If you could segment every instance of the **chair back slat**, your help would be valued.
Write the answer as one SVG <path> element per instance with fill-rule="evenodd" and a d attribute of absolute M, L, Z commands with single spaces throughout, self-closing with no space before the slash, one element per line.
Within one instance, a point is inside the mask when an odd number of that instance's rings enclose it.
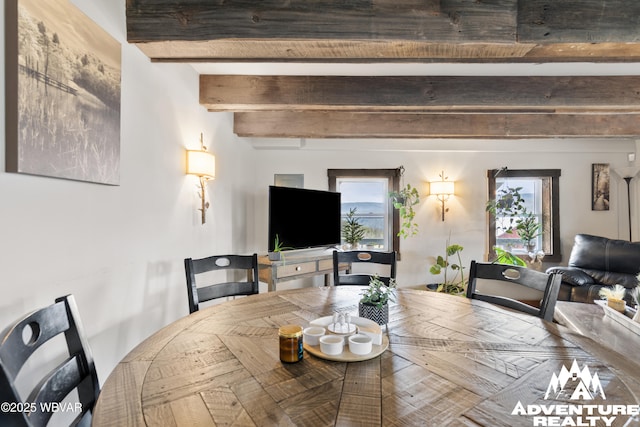
<path fill-rule="evenodd" d="M 0 342 L 0 358 L 12 381 L 14 381 L 25 362 L 38 348 L 60 333 L 66 332 L 69 328 L 69 320 L 66 315 L 65 302 L 59 302 L 29 314 L 19 321 L 10 326 L 2 332 L 2 342 Z M 28 336 L 29 340 L 25 343 L 23 338 Z"/>
<path fill-rule="evenodd" d="M 467 297 L 481 300 L 537 316 L 549 321 L 552 321 L 562 276 L 558 274 L 549 274 L 518 266 L 488 263 L 479 263 L 472 260 L 469 275 L 469 282 L 467 288 Z M 519 300 L 501 295 L 491 295 L 479 292 L 477 288 L 478 279 L 497 281 L 504 283 L 512 283 L 540 291 L 542 295 L 538 308 Z"/>
<path fill-rule="evenodd" d="M 334 285 L 338 286 L 343 285 L 368 285 L 372 274 L 351 273 L 350 270 L 355 265 L 371 265 L 388 266 L 388 276 L 381 274 L 379 278 L 388 285 L 391 278 L 396 279 L 396 261 L 397 257 L 395 251 L 389 252 L 367 251 L 347 251 L 343 252 L 337 251 L 333 251 L 333 267 Z M 340 274 L 340 266 L 348 263 L 350 269 L 344 274 Z"/>
<path fill-rule="evenodd" d="M 0 338 L 0 402 L 33 403 L 36 410 L 32 412 L 14 413 L 0 412 L 0 426 L 45 426 L 53 414 L 53 411 L 43 411 L 43 404 L 61 403 L 71 391 L 77 390 L 80 411 L 76 420 L 90 423 L 92 411 L 100 390 L 92 354 L 86 340 L 75 301 L 71 294 L 57 299 L 54 304 L 29 314 L 8 327 Z M 64 334 L 68 352 L 68 358 L 42 378 L 34 387 L 27 397 L 21 396 L 15 385 L 15 380 L 27 361 L 42 345 L 60 334 Z"/>
<path fill-rule="evenodd" d="M 192 313 L 199 310 L 199 303 L 214 299 L 231 296 L 250 295 L 259 293 L 259 282 L 257 254 L 251 255 L 217 255 L 199 259 L 188 258 L 184 260 L 188 298 L 189 312 Z M 208 282 L 204 283 L 204 279 L 200 279 L 197 275 L 220 270 L 243 270 L 248 273 L 247 281 L 231 281 L 215 283 Z"/>

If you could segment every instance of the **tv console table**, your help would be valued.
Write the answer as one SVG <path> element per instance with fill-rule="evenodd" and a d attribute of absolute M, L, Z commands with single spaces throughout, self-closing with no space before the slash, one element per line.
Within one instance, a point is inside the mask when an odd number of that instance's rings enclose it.
<path fill-rule="evenodd" d="M 325 275 L 324 282 L 325 286 L 330 286 L 332 282 L 333 268 L 333 250 L 321 250 L 323 251 L 283 254 L 282 260 L 276 261 L 270 261 L 267 255 L 258 256 L 259 272 L 259 280 L 268 284 L 268 291 L 275 291 L 277 288 L 277 283 L 292 280 L 320 275 Z M 340 265 L 340 270 L 348 270 L 348 264 Z"/>

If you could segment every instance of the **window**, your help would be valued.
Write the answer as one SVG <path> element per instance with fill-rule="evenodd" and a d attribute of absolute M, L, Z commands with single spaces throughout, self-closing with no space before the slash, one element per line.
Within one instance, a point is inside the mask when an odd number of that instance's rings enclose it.
<path fill-rule="evenodd" d="M 399 219 L 397 211 L 393 207 L 388 197 L 389 191 L 398 191 L 400 173 L 400 169 L 328 169 L 329 191 L 336 191 L 341 193 L 342 215 L 344 219 L 351 209 L 356 208 L 356 216 L 367 229 L 364 239 L 362 243 L 375 250 L 388 251 L 394 250 L 399 252 L 399 239 L 397 235 L 399 228 Z"/>
<path fill-rule="evenodd" d="M 560 170 L 556 169 L 542 170 L 511 170 L 504 168 L 488 171 L 489 193 L 489 201 L 498 201 L 500 208 L 489 214 L 489 253 L 493 255 L 493 247 L 497 246 L 505 249 L 517 255 L 526 255 L 530 252 L 545 252 L 544 261 L 561 262 L 559 218 L 559 184 Z M 527 223 L 540 224 L 530 232 L 530 243 L 527 237 Z M 511 209 L 511 203 L 515 203 Z"/>

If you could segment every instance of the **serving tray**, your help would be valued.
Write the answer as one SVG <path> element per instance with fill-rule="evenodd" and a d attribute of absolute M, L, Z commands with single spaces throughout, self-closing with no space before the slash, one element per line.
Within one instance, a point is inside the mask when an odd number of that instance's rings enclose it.
<path fill-rule="evenodd" d="M 353 316 L 351 322 L 357 326 L 359 333 L 363 333 L 371 336 L 373 340 L 372 351 L 364 355 L 358 355 L 351 353 L 346 342 L 342 353 L 337 355 L 329 355 L 322 352 L 319 345 L 313 346 L 303 342 L 303 346 L 306 351 L 314 356 L 328 360 L 347 362 L 354 362 L 368 360 L 378 356 L 384 352 L 389 347 L 389 341 L 387 336 L 382 334 L 380 326 L 377 323 L 365 318 Z M 332 321 L 333 316 L 328 316 L 312 320 L 309 325 L 320 326 L 327 328 Z"/>
<path fill-rule="evenodd" d="M 624 314 L 613 309 L 608 306 L 606 300 L 595 300 L 594 302 L 598 305 L 602 307 L 606 316 L 610 318 L 614 321 L 620 324 L 634 333 L 640 336 L 640 322 L 637 322 L 632 319 L 635 314 L 637 310 L 628 306 L 626 306 Z"/>
<path fill-rule="evenodd" d="M 365 361 L 376 357 L 383 353 L 388 348 L 389 342 L 387 336 L 382 336 L 382 345 L 372 345 L 372 350 L 370 353 L 363 355 L 357 355 L 350 352 L 349 349 L 348 344 L 345 345 L 342 353 L 335 355 L 329 355 L 324 353 L 320 350 L 320 346 L 312 346 L 303 342 L 304 349 L 309 353 L 320 358 L 333 361 L 350 362 Z"/>

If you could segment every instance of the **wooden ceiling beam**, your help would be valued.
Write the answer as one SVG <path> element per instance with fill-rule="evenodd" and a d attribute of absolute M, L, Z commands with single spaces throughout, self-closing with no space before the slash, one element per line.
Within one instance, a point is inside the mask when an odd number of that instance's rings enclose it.
<path fill-rule="evenodd" d="M 640 113 L 622 114 L 545 114 L 455 114 L 352 112 L 330 111 L 266 111 L 264 112 L 240 112 L 234 114 L 234 132 L 241 137 L 304 138 L 451 138 L 462 139 L 469 138 L 478 139 L 487 138 L 502 139 L 551 138 L 636 137 L 640 136 Z"/>
<path fill-rule="evenodd" d="M 256 76 L 234 75 L 200 75 L 200 103 L 210 111 L 318 110 L 366 111 L 441 111 L 524 112 L 528 111 L 565 112 L 640 112 L 640 76 L 545 76 L 525 77 L 503 76 L 327 76 Z"/>
<path fill-rule="evenodd" d="M 571 61 L 614 62 L 640 60 L 640 2 L 633 0 L 504 0 L 465 2 L 444 2 L 437 0 L 318 1 L 296 0 L 289 1 L 267 0 L 257 2 L 237 0 L 227 1 L 194 0 L 179 2 L 172 0 L 126 0 L 127 40 L 135 44 L 154 61 L 363 61 L 416 61 L 538 62 Z"/>

